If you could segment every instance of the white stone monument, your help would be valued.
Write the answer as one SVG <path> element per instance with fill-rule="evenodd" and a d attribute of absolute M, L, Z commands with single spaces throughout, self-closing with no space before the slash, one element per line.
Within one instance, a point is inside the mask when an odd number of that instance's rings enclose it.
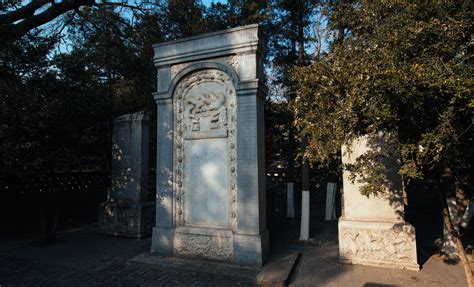
<path fill-rule="evenodd" d="M 415 231 L 414 227 L 404 221 L 404 203 L 401 177 L 398 173 L 400 165 L 398 156 L 392 156 L 381 159 L 385 166 L 386 176 L 388 180 L 385 185 L 386 190 L 383 196 L 376 197 L 372 195 L 368 198 L 360 193 L 359 189 L 362 184 L 357 177 L 354 183 L 349 179 L 349 172 L 344 170 L 343 177 L 344 203 L 343 214 L 339 221 L 339 240 L 340 260 L 344 262 L 381 267 L 393 267 L 411 270 L 418 270 Z M 347 146 L 342 146 L 342 164 L 354 163 L 356 158 L 373 149 L 384 148 L 387 139 L 381 134 L 361 137 L 352 144 L 349 152 Z"/>
<path fill-rule="evenodd" d="M 149 117 L 143 112 L 139 112 L 134 114 L 128 114 L 114 119 L 112 143 L 111 187 L 107 202 L 103 203 L 99 211 L 99 231 L 106 234 L 141 238 L 143 237 L 150 236 L 154 222 L 155 205 L 154 201 L 147 201 L 148 185 L 148 156 L 149 134 Z"/>
<path fill-rule="evenodd" d="M 179 255 L 212 259 L 248 265 L 262 265 L 268 254 L 268 232 L 266 224 L 264 136 L 264 100 L 267 92 L 263 82 L 262 55 L 265 51 L 265 43 L 256 24 L 160 44 L 154 46 L 154 62 L 158 72 L 158 87 L 154 96 L 157 106 L 157 183 L 156 226 L 153 230 L 152 253 L 166 255 Z"/>

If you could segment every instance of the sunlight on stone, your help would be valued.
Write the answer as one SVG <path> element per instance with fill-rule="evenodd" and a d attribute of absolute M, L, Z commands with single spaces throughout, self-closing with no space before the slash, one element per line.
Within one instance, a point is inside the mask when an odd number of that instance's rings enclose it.
<path fill-rule="evenodd" d="M 225 187 L 221 185 L 218 178 L 219 176 L 219 172 L 220 172 L 217 165 L 213 163 L 205 163 L 201 169 L 201 174 L 205 180 L 206 183 L 209 188 L 214 191 L 216 196 L 218 196 L 220 190 L 224 191 Z"/>

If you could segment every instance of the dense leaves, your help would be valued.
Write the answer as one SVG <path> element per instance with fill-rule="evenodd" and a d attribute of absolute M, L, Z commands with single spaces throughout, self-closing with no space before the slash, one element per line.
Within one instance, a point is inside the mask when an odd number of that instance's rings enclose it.
<path fill-rule="evenodd" d="M 18 5 L 9 0 L 0 5 L 0 28 L 11 33 L 2 33 L 1 49 L 0 90 L 1 125 L 0 134 L 0 174 L 39 171 L 106 169 L 109 161 L 112 119 L 123 114 L 144 110 L 153 115 L 155 111 L 152 94 L 156 89 L 156 74 L 152 59 L 153 55 L 152 45 L 160 42 L 257 22 L 265 18 L 266 1 L 230 1 L 226 4 L 213 3 L 207 7 L 194 1 L 170 1 L 169 5 L 148 1 L 137 1 L 135 5 L 129 5 L 124 2 L 96 1 L 66 1 L 75 8 L 62 11 L 56 5 L 51 6 L 56 12 L 50 20 L 21 31 L 14 27 L 37 21 L 31 18 L 42 15 L 41 7 L 53 1 L 38 1 L 32 4 Z M 26 9 L 38 10 L 36 14 L 26 13 Z M 22 17 L 18 22 L 12 21 L 13 17 Z"/>
<path fill-rule="evenodd" d="M 468 180 L 467 174 L 471 171 L 473 135 L 472 131 L 474 104 L 473 96 L 472 31 L 473 5 L 471 1 L 419 1 L 415 3 L 408 1 L 353 1 L 349 4 L 345 3 L 343 9 L 335 9 L 333 2 L 327 7 L 326 12 L 330 21 L 329 26 L 334 32 L 333 41 L 327 54 L 314 61 L 310 66 L 295 69 L 293 78 L 298 84 L 298 93 L 293 105 L 296 111 L 295 124 L 310 140 L 306 155 L 313 161 L 326 161 L 338 154 L 340 146 L 347 143 L 361 135 L 384 131 L 398 136 L 402 158 L 402 173 L 407 178 L 421 178 L 425 173 L 448 165 L 465 175 L 463 179 Z M 371 159 L 360 159 L 359 172 L 377 158 L 375 154 Z M 371 190 L 380 191 L 381 186 L 375 182 L 369 182 L 367 193 Z"/>

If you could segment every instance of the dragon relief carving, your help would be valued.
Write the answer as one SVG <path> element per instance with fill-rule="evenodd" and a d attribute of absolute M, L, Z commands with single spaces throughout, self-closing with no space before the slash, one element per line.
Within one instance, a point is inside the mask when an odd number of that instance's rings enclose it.
<path fill-rule="evenodd" d="M 236 145 L 237 141 L 236 126 L 236 95 L 234 87 L 230 79 L 224 72 L 214 69 L 209 69 L 196 72 L 185 77 L 177 86 L 174 93 L 174 157 L 174 166 L 173 187 L 175 192 L 174 201 L 174 214 L 173 218 L 175 226 L 183 226 L 185 223 L 184 208 L 184 194 L 183 183 L 184 179 L 183 175 L 184 169 L 184 141 L 187 134 L 200 133 L 211 133 L 217 131 L 224 131 L 227 138 L 228 152 L 228 157 L 230 168 L 231 210 L 231 229 L 237 229 L 237 156 Z M 208 92 L 187 96 L 189 91 L 194 87 L 208 82 L 221 84 L 226 93 L 220 93 Z"/>
<path fill-rule="evenodd" d="M 226 97 L 223 93 L 216 93 L 211 92 L 187 97 L 185 103 L 185 117 L 189 117 L 190 123 L 188 127 L 187 127 L 189 131 L 199 131 L 215 129 L 225 128 L 227 121 Z"/>
<path fill-rule="evenodd" d="M 407 232 L 394 229 L 384 230 L 358 229 L 344 229 L 342 232 L 344 241 L 340 242 L 344 251 L 344 256 L 348 258 L 357 258 L 369 260 L 381 261 L 416 262 L 416 253 L 412 252 L 415 250 L 415 238 Z"/>

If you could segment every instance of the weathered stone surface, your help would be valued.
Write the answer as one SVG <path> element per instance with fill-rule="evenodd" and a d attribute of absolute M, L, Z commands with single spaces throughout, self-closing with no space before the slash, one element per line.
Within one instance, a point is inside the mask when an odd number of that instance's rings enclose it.
<path fill-rule="evenodd" d="M 105 234 L 130 237 L 143 238 L 151 235 L 152 228 L 155 224 L 154 220 L 155 210 L 155 201 L 149 201 L 147 202 L 136 203 L 116 202 L 107 202 L 99 209 L 99 222 L 100 232 Z"/>
<path fill-rule="evenodd" d="M 256 280 L 258 286 L 267 287 L 265 286 L 278 287 L 283 287 L 288 286 L 289 279 L 291 274 L 294 269 L 300 255 L 299 251 L 295 253 L 291 254 L 273 261 L 269 260 L 272 262 L 265 266 L 261 272 L 257 276 Z"/>
<path fill-rule="evenodd" d="M 174 102 L 175 118 L 174 126 L 175 134 L 175 152 L 174 174 L 175 190 L 178 195 L 176 199 L 177 220 L 181 225 L 185 222 L 190 225 L 194 225 L 214 227 L 230 227 L 230 210 L 232 201 L 229 199 L 236 196 L 236 161 L 235 154 L 236 144 L 235 121 L 236 117 L 235 100 L 235 90 L 228 76 L 216 69 L 209 69 L 191 74 L 183 79 L 176 89 Z"/>
<path fill-rule="evenodd" d="M 410 270 L 420 270 L 417 262 L 415 230 L 413 226 L 407 223 L 373 222 L 339 220 L 339 238 L 340 260 L 349 263 L 388 267 L 397 267 Z"/>
<path fill-rule="evenodd" d="M 112 201 L 138 202 L 146 200 L 148 188 L 148 148 L 149 126 L 149 117 L 142 111 L 137 113 L 124 115 L 115 119 L 114 124 L 112 142 L 112 181 L 110 197 Z"/>
<path fill-rule="evenodd" d="M 216 260 L 232 262 L 233 260 L 233 252 L 232 248 L 233 244 L 232 233 L 230 230 L 213 229 L 207 228 L 185 227 L 180 227 L 175 230 L 174 248 L 177 255 L 207 258 Z"/>
<path fill-rule="evenodd" d="M 114 125 L 112 143 L 112 152 L 111 189 L 107 202 L 103 203 L 99 211 L 99 228 L 100 232 L 113 235 L 136 237 L 140 238 L 151 235 L 152 229 L 155 223 L 155 204 L 152 202 L 147 202 L 148 184 L 148 150 L 149 128 L 149 117 L 143 112 L 130 114 L 119 117 L 114 120 Z"/>
<path fill-rule="evenodd" d="M 418 270 L 415 231 L 414 227 L 404 221 L 404 210 L 403 193 L 400 175 L 398 173 L 400 164 L 398 155 L 392 155 L 379 160 L 384 164 L 384 170 L 387 180 L 384 186 L 385 190 L 384 194 L 368 197 L 361 194 L 359 190 L 364 183 L 357 177 L 353 183 L 350 179 L 349 172 L 345 171 L 343 175 L 344 199 L 343 214 L 339 221 L 339 244 L 340 260 L 344 262 L 367 265 L 402 268 L 412 270 Z M 350 147 L 342 146 L 342 164 L 354 163 L 357 158 L 375 149 L 385 149 L 397 139 L 380 133 L 374 135 L 361 137 L 353 142 Z"/>
<path fill-rule="evenodd" d="M 262 82 L 262 55 L 264 48 L 257 24 L 160 44 L 154 46 L 155 53 L 154 62 L 158 72 L 158 87 L 154 97 L 158 106 L 157 185 L 157 225 L 153 232 L 152 252 L 169 255 L 171 250 L 178 255 L 194 256 L 253 265 L 262 265 L 268 252 L 268 245 L 266 225 L 263 102 L 266 90 Z M 245 234 L 246 240 L 240 240 L 238 234 Z"/>
<path fill-rule="evenodd" d="M 359 189 L 364 183 L 357 177 L 353 183 L 350 179 L 350 174 L 347 170 L 343 172 L 344 206 L 344 217 L 348 219 L 355 220 L 371 221 L 372 220 L 381 221 L 400 222 L 404 221 L 404 210 L 403 195 L 401 177 L 398 173 L 400 166 L 400 161 L 399 156 L 391 156 L 379 160 L 383 162 L 384 168 L 384 172 L 388 180 L 384 187 L 385 193 L 379 196 L 371 196 L 368 198 L 360 193 Z M 375 149 L 386 149 L 388 144 L 381 133 L 371 136 L 363 136 L 354 141 L 350 148 L 346 146 L 342 146 L 342 160 L 343 164 L 351 164 L 355 163 L 357 158 Z M 389 139 L 394 141 L 397 139 Z"/>
<path fill-rule="evenodd" d="M 184 190 L 188 190 L 191 192 L 185 192 L 185 222 L 190 225 L 229 228 L 230 219 L 230 205 L 231 205 L 228 179 L 227 140 L 218 138 L 217 139 L 197 140 L 193 140 L 186 144 L 185 149 L 185 163 Z"/>

